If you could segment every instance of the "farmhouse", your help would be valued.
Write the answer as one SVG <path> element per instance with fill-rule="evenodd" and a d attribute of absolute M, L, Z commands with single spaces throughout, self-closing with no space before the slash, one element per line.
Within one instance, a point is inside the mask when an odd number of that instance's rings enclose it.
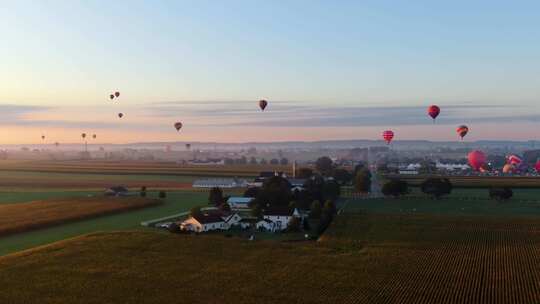
<path fill-rule="evenodd" d="M 217 230 L 224 230 L 228 229 L 225 221 L 222 217 L 217 214 L 204 214 L 202 215 L 198 215 L 190 218 L 184 221 L 180 225 L 181 229 L 186 231 L 199 232 L 205 232 Z"/>
<path fill-rule="evenodd" d="M 289 223 L 293 217 L 303 218 L 298 209 L 291 210 L 288 208 L 270 208 L 263 211 L 263 220 L 274 223 L 272 229 L 268 229 L 271 231 L 282 231 L 287 229 Z M 262 226 L 266 225 L 258 221 L 257 225 L 261 224 Z"/>
<path fill-rule="evenodd" d="M 231 208 L 231 209 L 235 210 L 244 209 L 249 209 L 249 204 L 255 199 L 251 197 L 230 197 L 227 202 Z"/>

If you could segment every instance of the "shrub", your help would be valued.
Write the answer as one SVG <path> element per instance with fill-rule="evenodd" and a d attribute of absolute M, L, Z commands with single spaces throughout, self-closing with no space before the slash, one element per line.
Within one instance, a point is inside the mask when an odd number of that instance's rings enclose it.
<path fill-rule="evenodd" d="M 446 178 L 429 178 L 424 181 L 421 185 L 421 191 L 427 194 L 432 196 L 437 199 L 444 195 L 450 194 L 453 188 L 451 182 Z"/>
<path fill-rule="evenodd" d="M 179 225 L 175 223 L 170 223 L 172 224 L 169 224 L 167 228 L 169 232 L 174 233 L 179 233 L 181 229 L 180 229 Z"/>
<path fill-rule="evenodd" d="M 504 187 L 502 188 L 491 188 L 489 191 L 489 197 L 492 199 L 499 201 L 505 201 L 510 199 L 513 195 L 513 190 L 508 187 Z"/>
<path fill-rule="evenodd" d="M 396 180 L 391 180 L 387 182 L 382 186 L 381 191 L 385 196 L 389 196 L 398 197 L 409 193 L 408 184 L 406 181 L 399 180 L 395 179 Z"/>
<path fill-rule="evenodd" d="M 159 193 L 159 197 L 160 199 L 164 199 L 168 196 L 167 195 L 165 191 L 160 191 Z"/>

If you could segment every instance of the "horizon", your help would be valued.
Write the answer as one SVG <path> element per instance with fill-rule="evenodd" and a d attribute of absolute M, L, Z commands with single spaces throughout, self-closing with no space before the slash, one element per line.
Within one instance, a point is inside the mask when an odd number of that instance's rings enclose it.
<path fill-rule="evenodd" d="M 338 4 L 300 1 L 284 4 L 245 1 L 215 2 L 145 2 L 59 1 L 53 5 L 29 1 L 17 1 L 6 5 L 0 16 L 7 25 L 0 30 L 7 48 L 0 50 L 0 110 L 3 114 L 0 131 L 0 144 L 39 144 L 43 134 L 52 142 L 76 142 L 82 132 L 98 134 L 97 143 L 125 143 L 155 141 L 207 141 L 218 142 L 346 140 L 352 138 L 379 140 L 383 131 L 389 129 L 396 133 L 395 140 L 419 140 L 444 141 L 457 140 L 456 127 L 464 123 L 471 128 L 466 140 L 539 140 L 536 130 L 540 127 L 539 87 L 536 72 L 540 67 L 540 46 L 535 29 L 540 25 L 535 3 L 521 6 L 489 2 L 440 4 L 416 2 L 400 7 L 373 1 L 361 3 L 343 2 Z M 442 111 L 434 125 L 425 111 L 430 104 L 438 104 Z M 262 113 L 258 108 L 258 99 L 267 99 L 270 106 Z M 184 127 L 178 134 L 172 126 L 177 121 L 183 122 Z M 107 96 L 118 89 L 122 96 L 112 101 Z M 302 11 L 306 14 L 299 19 L 297 11 Z M 126 115 L 118 120 L 117 113 Z"/>

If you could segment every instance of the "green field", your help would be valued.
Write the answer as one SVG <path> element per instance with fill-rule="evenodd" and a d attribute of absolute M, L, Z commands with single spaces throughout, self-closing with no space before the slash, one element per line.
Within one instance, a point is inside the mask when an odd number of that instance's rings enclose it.
<path fill-rule="evenodd" d="M 532 189 L 518 189 L 514 190 L 514 197 L 507 202 L 499 202 L 489 199 L 487 189 L 457 189 L 453 191 L 451 195 L 442 198 L 438 200 L 434 200 L 429 197 L 419 193 L 418 189 L 415 189 L 410 196 L 396 199 L 390 198 L 355 200 L 349 200 L 346 204 L 344 211 L 345 213 L 350 212 L 406 214 L 421 213 L 425 213 L 439 215 L 474 215 L 497 216 L 540 216 L 540 190 Z"/>
<path fill-rule="evenodd" d="M 207 193 L 195 193 L 179 191 L 176 192 L 168 192 L 168 196 L 164 204 L 160 206 L 119 214 L 106 216 L 58 226 L 35 231 L 18 234 L 6 237 L 0 238 L 0 255 L 3 255 L 26 249 L 77 236 L 98 231 L 113 231 L 131 229 L 145 229 L 139 224 L 143 221 L 162 217 L 186 211 L 188 211 L 191 207 L 207 203 Z M 19 195 L 11 193 L 12 198 L 16 198 L 20 201 L 28 197 L 28 193 L 19 193 Z M 149 197 L 157 197 L 157 193 L 149 193 Z M 59 193 L 53 192 L 55 195 Z"/>

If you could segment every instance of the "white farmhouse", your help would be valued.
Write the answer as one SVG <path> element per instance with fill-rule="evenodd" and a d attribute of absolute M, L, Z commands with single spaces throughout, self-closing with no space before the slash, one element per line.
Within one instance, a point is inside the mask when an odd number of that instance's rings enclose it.
<path fill-rule="evenodd" d="M 301 218 L 301 215 L 297 208 L 291 211 L 289 208 L 270 208 L 263 211 L 263 220 L 271 221 L 274 225 L 272 231 L 282 231 L 287 229 L 289 223 L 293 217 Z M 260 222 L 256 224 L 259 225 Z"/>
<path fill-rule="evenodd" d="M 182 230 L 188 231 L 199 232 L 206 232 L 216 230 L 224 230 L 228 229 L 227 225 L 224 219 L 220 216 L 216 214 L 203 214 L 203 215 L 192 217 L 182 222 L 180 226 Z"/>

